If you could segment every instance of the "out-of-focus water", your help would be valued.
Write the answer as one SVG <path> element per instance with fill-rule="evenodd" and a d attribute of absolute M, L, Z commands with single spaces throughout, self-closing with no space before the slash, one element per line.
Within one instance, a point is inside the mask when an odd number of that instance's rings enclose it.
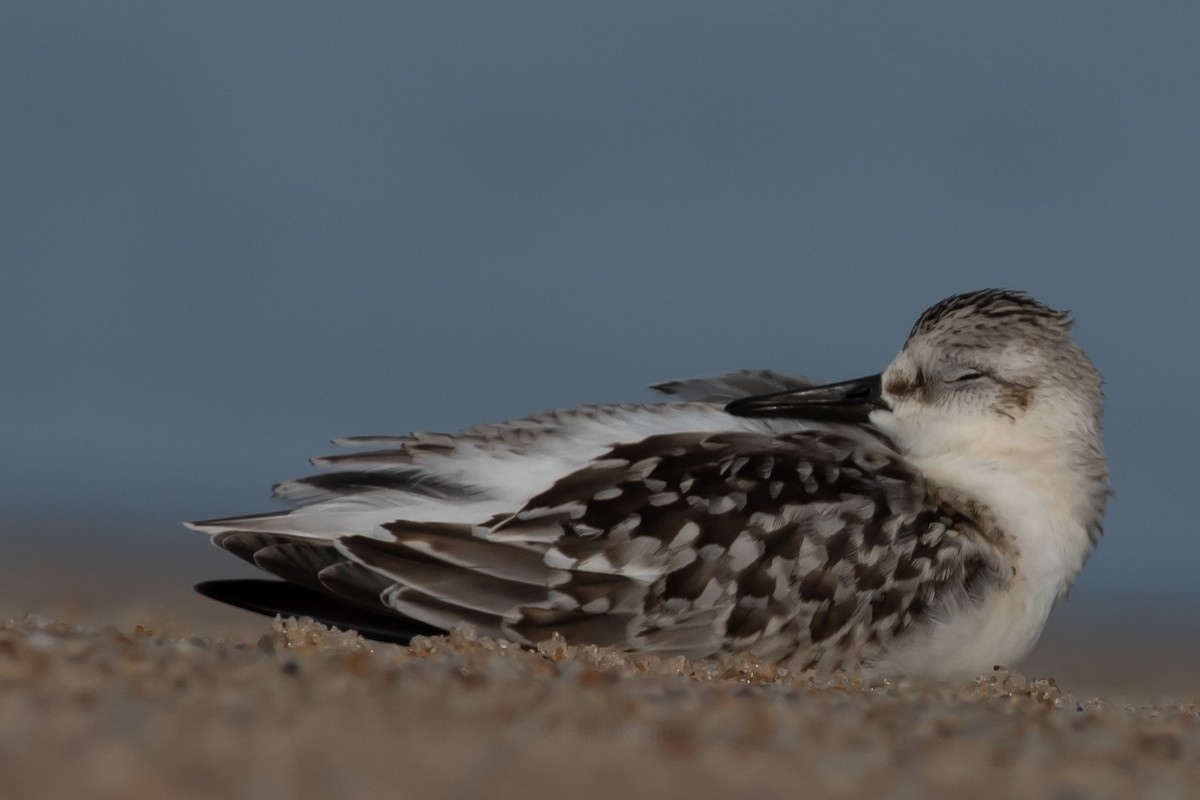
<path fill-rule="evenodd" d="M 0 301 L 0 404 L 6 423 L 0 457 L 0 528 L 31 559 L 60 555 L 85 572 L 101 562 L 76 559 L 81 541 L 135 558 L 184 533 L 179 520 L 268 509 L 268 484 L 303 473 L 331 436 L 458 427 L 578 402 L 640 399 L 648 382 L 744 367 L 774 367 L 831 379 L 864 374 L 885 365 L 924 306 L 952 292 L 992 285 L 1025 289 L 1078 315 L 1077 333 L 1108 379 L 1107 437 L 1116 491 L 1102 545 L 1057 619 L 1124 619 L 1184 643 L 1195 629 L 1197 540 L 1189 501 L 1193 479 L 1197 258 L 1200 247 L 1200 51 L 1193 45 L 1200 9 L 1008 3 L 1002 9 L 915 3 L 890 8 L 625 5 L 289 5 L 287 12 L 230 3 L 187 8 L 135 2 L 115 6 L 30 4 L 0 14 L 0 223 L 5 281 Z"/>

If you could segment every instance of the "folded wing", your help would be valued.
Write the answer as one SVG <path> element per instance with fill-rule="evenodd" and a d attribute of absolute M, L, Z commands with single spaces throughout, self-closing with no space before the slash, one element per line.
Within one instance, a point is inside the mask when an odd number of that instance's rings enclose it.
<path fill-rule="evenodd" d="M 411 519 L 382 503 L 373 507 L 380 521 L 370 529 L 336 525 L 328 510 L 322 533 L 288 528 L 290 515 L 274 515 L 266 530 L 248 525 L 260 517 L 200 523 L 220 546 L 285 579 L 362 608 L 391 613 L 443 629 L 468 621 L 486 633 L 533 644 L 559 632 L 573 642 L 611 645 L 635 651 L 700 657 L 751 649 L 767 660 L 799 655 L 801 663 L 834 667 L 833 658 L 869 659 L 945 597 L 972 593 L 993 574 L 991 545 L 948 504 L 939 500 L 883 440 L 815 428 L 787 433 L 752 429 L 658 433 L 600 449 L 580 466 L 564 471 L 505 512 L 499 500 L 490 514 L 467 521 Z M 360 491 L 340 492 L 305 509 L 368 499 L 386 489 L 365 481 Z M 431 502 L 450 488 L 426 485 Z"/>

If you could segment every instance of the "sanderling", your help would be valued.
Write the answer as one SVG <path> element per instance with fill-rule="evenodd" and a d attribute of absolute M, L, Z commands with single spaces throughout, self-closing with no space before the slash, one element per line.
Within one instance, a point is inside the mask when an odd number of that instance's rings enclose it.
<path fill-rule="evenodd" d="M 202 592 L 265 613 L 300 613 L 401 641 L 418 623 L 442 631 L 465 621 L 485 633 L 529 645 L 560 634 L 572 643 L 593 643 L 641 653 L 704 658 L 740 651 L 797 669 L 857 669 L 869 674 L 959 678 L 1013 663 L 1032 649 L 1055 602 L 1066 593 L 1099 538 L 1109 485 L 1101 433 L 1101 376 L 1069 334 L 1070 317 L 1016 291 L 986 290 L 946 298 L 921 314 L 896 358 L 879 376 L 821 386 L 775 372 L 749 372 L 658 385 L 670 403 L 583 406 L 445 434 L 349 438 L 337 443 L 377 448 L 313 459 L 330 471 L 276 485 L 274 494 L 295 504 L 291 511 L 192 523 L 221 547 L 288 581 L 228 581 L 202 584 Z"/>

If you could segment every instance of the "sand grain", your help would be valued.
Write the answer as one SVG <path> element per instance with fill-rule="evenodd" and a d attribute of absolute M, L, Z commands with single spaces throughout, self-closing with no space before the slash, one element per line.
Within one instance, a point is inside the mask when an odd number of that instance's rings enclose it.
<path fill-rule="evenodd" d="M 29 618 L 0 625 L 0 796 L 7 798 L 513 797 L 957 797 L 1099 798 L 1184 796 L 1200 782 L 1200 710 L 1194 705 L 1123 705 L 1073 697 L 1054 683 L 1003 670 L 964 686 L 857 682 L 849 677 L 817 678 L 741 660 L 718 662 L 634 658 L 606 649 L 549 643 L 534 653 L 463 631 L 401 647 L 379 644 L 306 621 L 269 621 L 258 639 L 188 639 L 141 628 L 92 630 Z"/>

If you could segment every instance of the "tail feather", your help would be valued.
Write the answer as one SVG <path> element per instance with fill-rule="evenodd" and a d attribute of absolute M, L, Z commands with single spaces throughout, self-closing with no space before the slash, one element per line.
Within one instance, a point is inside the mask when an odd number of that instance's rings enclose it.
<path fill-rule="evenodd" d="M 565 611 L 527 607 L 522 609 L 521 617 L 517 623 L 508 627 L 509 634 L 528 642 L 544 641 L 555 634 L 561 634 L 571 641 L 587 642 L 602 646 L 625 646 L 630 637 L 631 629 L 637 619 L 637 615 L 616 613 L 598 614 L 577 610 Z"/>
<path fill-rule="evenodd" d="M 345 495 L 376 491 L 383 491 L 455 501 L 460 501 L 483 493 L 482 489 L 470 486 L 418 469 L 402 469 L 393 467 L 374 469 L 342 469 L 277 483 L 273 488 L 273 497 L 303 505 Z"/>
<path fill-rule="evenodd" d="M 356 562 L 344 560 L 325 568 L 318 573 L 318 578 L 325 592 L 347 600 L 357 605 L 390 614 L 395 613 L 383 600 L 384 593 L 392 589 L 396 584 L 391 579 Z"/>
<path fill-rule="evenodd" d="M 488 541 L 474 534 L 477 529 L 472 526 L 435 523 L 399 522 L 383 526 L 393 535 L 398 552 L 407 552 L 410 558 L 420 555 L 435 562 L 495 578 L 533 585 L 544 586 L 551 584 L 558 573 L 544 562 L 544 548 L 523 547 Z"/>
<path fill-rule="evenodd" d="M 362 564 L 395 580 L 397 584 L 413 589 L 436 600 L 453 604 L 461 608 L 498 616 L 502 616 L 522 605 L 546 602 L 548 591 L 545 584 L 531 584 L 502 579 L 458 568 L 445 563 L 431 563 L 409 557 L 408 549 L 401 546 L 364 537 L 346 537 L 338 542 L 340 548 Z"/>
<path fill-rule="evenodd" d="M 222 530 L 212 536 L 213 544 L 256 566 L 255 555 L 261 550 L 287 541 L 300 541 L 300 537 L 283 534 L 268 534 L 251 531 L 233 529 L 231 530 Z"/>
<path fill-rule="evenodd" d="M 400 615 L 446 631 L 461 623 L 473 624 L 481 633 L 491 636 L 515 638 L 525 644 L 533 643 L 513 636 L 506 631 L 503 618 L 497 615 L 466 608 L 454 603 L 449 603 L 411 588 L 397 586 L 384 594 L 384 602 Z"/>
<path fill-rule="evenodd" d="M 291 515 L 290 511 L 277 511 L 221 518 L 216 518 L 182 523 L 187 528 L 213 536 L 221 532 L 237 530 L 241 532 L 248 532 L 256 528 L 277 523 L 283 523 Z"/>
<path fill-rule="evenodd" d="M 254 563 L 264 570 L 276 576 L 305 586 L 322 592 L 325 588 L 319 576 L 323 570 L 345 559 L 332 544 L 309 541 L 305 542 L 283 542 L 260 549 L 254 555 Z"/>

